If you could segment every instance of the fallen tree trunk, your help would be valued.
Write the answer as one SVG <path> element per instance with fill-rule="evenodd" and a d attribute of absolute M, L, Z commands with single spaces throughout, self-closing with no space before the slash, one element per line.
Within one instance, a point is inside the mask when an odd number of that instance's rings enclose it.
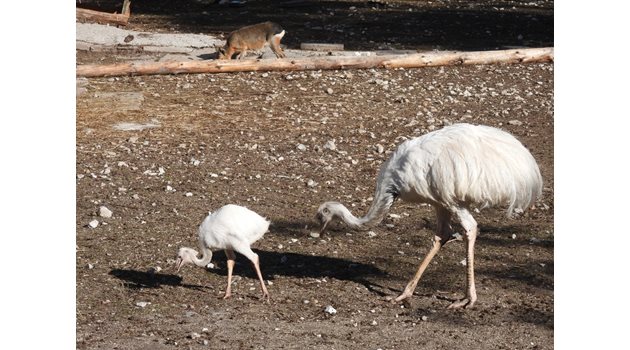
<path fill-rule="evenodd" d="M 103 24 L 114 24 L 126 26 L 128 22 L 130 16 L 129 11 L 129 7 L 126 8 L 127 14 L 114 14 L 103 12 L 80 8 L 76 8 L 76 18 L 80 20 L 95 22 Z"/>
<path fill-rule="evenodd" d="M 105 65 L 81 65 L 77 67 L 76 75 L 88 77 L 161 74 L 200 73 L 217 73 L 251 71 L 289 71 L 312 70 L 387 68 L 413 68 L 450 65 L 467 65 L 507 63 L 553 62 L 553 48 L 534 48 L 532 49 L 520 49 L 489 51 L 465 52 L 433 52 L 405 55 L 369 56 L 340 56 L 308 58 L 297 58 L 250 60 L 218 60 L 170 62 L 131 63 Z"/>

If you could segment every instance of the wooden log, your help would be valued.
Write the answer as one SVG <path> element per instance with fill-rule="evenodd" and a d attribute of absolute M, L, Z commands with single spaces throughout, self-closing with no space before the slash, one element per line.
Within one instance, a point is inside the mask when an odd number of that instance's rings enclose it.
<path fill-rule="evenodd" d="M 317 51 L 343 51 L 344 49 L 344 45 L 342 44 L 320 43 L 301 43 L 300 48 L 300 49 L 304 50 Z"/>
<path fill-rule="evenodd" d="M 363 69 L 376 68 L 413 68 L 450 65 L 469 65 L 507 63 L 553 62 L 553 48 L 533 48 L 529 49 L 465 52 L 430 52 L 405 55 L 371 56 L 336 56 L 303 58 L 224 60 L 149 62 L 145 63 L 128 63 L 105 65 L 83 65 L 77 66 L 76 75 L 88 77 L 138 75 L 196 73 L 216 73 L 254 71 L 286 71 L 319 70 Z"/>
<path fill-rule="evenodd" d="M 105 24 L 114 24 L 126 26 L 130 17 L 129 14 L 114 14 L 103 12 L 80 8 L 76 8 L 76 17 L 78 20 L 94 22 Z"/>

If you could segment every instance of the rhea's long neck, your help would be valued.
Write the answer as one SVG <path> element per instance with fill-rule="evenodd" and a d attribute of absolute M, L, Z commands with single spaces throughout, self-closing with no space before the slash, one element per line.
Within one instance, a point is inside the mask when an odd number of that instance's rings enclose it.
<path fill-rule="evenodd" d="M 341 219 L 350 227 L 354 229 L 364 229 L 368 227 L 373 226 L 381 222 L 389 209 L 393 203 L 394 197 L 391 193 L 377 193 L 377 195 L 365 216 L 358 218 L 351 213 L 345 206 L 341 206 L 338 213 Z"/>
<path fill-rule="evenodd" d="M 207 266 L 211 261 L 212 257 L 212 251 L 203 245 L 200 246 L 202 254 L 202 256 L 200 260 L 196 255 L 193 259 L 194 264 L 198 266 L 203 267 Z"/>

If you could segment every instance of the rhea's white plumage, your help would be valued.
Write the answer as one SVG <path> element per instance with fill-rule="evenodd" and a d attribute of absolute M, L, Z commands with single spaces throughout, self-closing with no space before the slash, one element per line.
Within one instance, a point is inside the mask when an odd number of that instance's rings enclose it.
<path fill-rule="evenodd" d="M 437 249 L 452 238 L 451 218 L 458 220 L 466 231 L 467 242 L 471 248 L 468 255 L 469 279 L 472 279 L 472 249 L 478 226 L 469 211 L 472 206 L 481 208 L 505 205 L 509 217 L 517 209 L 524 210 L 531 206 L 542 193 L 542 179 L 537 163 L 529 151 L 512 135 L 499 129 L 487 126 L 466 124 L 454 124 L 402 143 L 382 166 L 379 173 L 373 203 L 364 217 L 356 217 L 344 206 L 337 202 L 326 202 L 319 207 L 317 217 L 320 221 L 322 234 L 330 222 L 340 219 L 353 228 L 360 229 L 377 224 L 382 220 L 396 198 L 411 202 L 433 204 L 438 218 L 438 232 L 434 244 Z M 421 269 L 397 300 L 401 300 L 410 296 L 426 265 L 421 265 Z M 472 306 L 477 297 L 474 293 L 474 281 L 470 280 L 472 286 L 467 295 L 470 299 L 454 306 Z M 438 250 L 432 251 L 425 260 L 429 261 Z"/>
<path fill-rule="evenodd" d="M 264 296 L 269 297 L 260 271 L 258 255 L 251 250 L 250 246 L 262 237 L 268 230 L 270 222 L 250 209 L 238 205 L 228 204 L 207 216 L 203 221 L 198 230 L 198 238 L 202 256 L 198 258 L 198 252 L 193 249 L 184 247 L 179 249 L 176 263 L 178 272 L 185 263 L 192 263 L 201 267 L 208 265 L 212 258 L 212 249 L 224 249 L 228 260 L 228 285 L 226 290 L 225 299 L 231 296 L 231 280 L 232 272 L 235 261 L 235 251 L 245 256 L 252 262 L 260 280 Z"/>
<path fill-rule="evenodd" d="M 261 238 L 268 230 L 270 222 L 261 216 L 249 209 L 238 205 L 228 204 L 207 216 L 199 227 L 199 239 L 205 246 L 220 249 L 233 249 L 238 251 L 237 246 L 244 245 L 249 246 Z"/>

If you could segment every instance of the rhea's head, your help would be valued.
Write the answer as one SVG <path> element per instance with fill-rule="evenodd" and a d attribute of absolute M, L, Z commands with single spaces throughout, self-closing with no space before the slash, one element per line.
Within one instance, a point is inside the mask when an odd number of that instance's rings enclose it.
<path fill-rule="evenodd" d="M 341 217 L 342 209 L 344 207 L 341 203 L 335 202 L 326 202 L 319 206 L 315 219 L 319 222 L 320 226 L 320 234 L 323 234 L 329 223 Z"/>
<path fill-rule="evenodd" d="M 176 259 L 176 264 L 177 272 L 179 272 L 182 266 L 188 263 L 193 263 L 198 254 L 198 252 L 193 249 L 184 247 L 183 247 L 179 249 Z"/>

